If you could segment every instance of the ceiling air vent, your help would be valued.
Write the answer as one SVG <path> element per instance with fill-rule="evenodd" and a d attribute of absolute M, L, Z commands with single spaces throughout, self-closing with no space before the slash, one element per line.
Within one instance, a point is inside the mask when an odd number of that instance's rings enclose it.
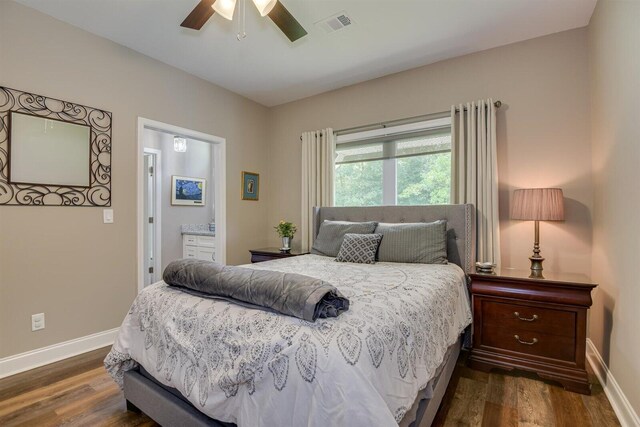
<path fill-rule="evenodd" d="M 351 19 L 344 10 L 339 13 L 314 24 L 320 27 L 327 33 L 331 33 L 345 28 L 352 25 L 353 23 Z"/>

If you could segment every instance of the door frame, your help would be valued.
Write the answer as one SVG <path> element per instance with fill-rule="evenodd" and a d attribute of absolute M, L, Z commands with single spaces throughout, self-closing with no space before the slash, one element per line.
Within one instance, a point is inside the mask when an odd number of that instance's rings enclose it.
<path fill-rule="evenodd" d="M 161 220 L 162 182 L 159 178 L 162 177 L 162 169 L 161 165 L 162 151 L 157 149 L 145 147 L 143 145 L 143 168 L 144 166 L 144 154 L 149 154 L 154 156 L 154 168 L 153 172 L 155 197 L 154 195 L 154 250 L 153 252 L 155 256 L 153 265 L 154 271 L 154 277 L 160 277 L 157 275 L 161 273 L 162 245 L 162 224 Z M 147 257 L 144 253 L 144 240 L 143 243 L 143 268 L 144 266 L 144 257 Z M 145 225 L 143 220 L 143 240 L 144 238 L 144 231 Z M 145 185 L 143 185 L 142 194 L 144 198 L 144 189 Z M 143 214 L 144 212 L 144 199 L 143 201 Z"/>
<path fill-rule="evenodd" d="M 214 172 L 213 176 L 214 184 L 214 199 L 216 230 L 216 261 L 226 265 L 226 139 L 221 137 L 157 121 L 138 116 L 137 125 L 137 150 L 136 154 L 137 170 L 137 216 L 136 220 L 137 236 L 137 289 L 139 293 L 144 287 L 144 234 L 143 230 L 144 224 L 143 216 L 144 210 L 144 133 L 145 129 L 163 132 L 213 144 Z"/>

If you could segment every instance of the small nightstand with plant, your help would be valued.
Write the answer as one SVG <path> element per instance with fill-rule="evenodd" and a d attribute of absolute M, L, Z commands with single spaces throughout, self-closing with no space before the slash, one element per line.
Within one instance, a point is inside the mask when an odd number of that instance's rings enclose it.
<path fill-rule="evenodd" d="M 282 240 L 282 247 L 278 248 L 270 247 L 271 248 L 252 249 L 250 250 L 251 256 L 251 262 L 254 263 L 302 255 L 306 254 L 308 252 L 303 252 L 293 251 L 291 248 L 291 242 L 297 229 L 297 227 L 291 222 L 281 220 L 278 225 L 274 227 L 278 235 Z"/>

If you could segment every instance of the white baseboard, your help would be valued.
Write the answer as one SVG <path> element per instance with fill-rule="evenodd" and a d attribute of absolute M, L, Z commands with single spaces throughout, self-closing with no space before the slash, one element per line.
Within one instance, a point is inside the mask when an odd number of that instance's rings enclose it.
<path fill-rule="evenodd" d="M 6 377 L 35 368 L 74 356 L 103 347 L 113 344 L 119 328 L 113 329 L 78 338 L 0 359 L 0 378 Z"/>
<path fill-rule="evenodd" d="M 606 395 L 613 409 L 617 416 L 622 427 L 635 427 L 640 426 L 640 419 L 629 402 L 622 390 L 591 340 L 587 338 L 587 349 L 586 353 L 587 359 L 593 369 L 596 376 L 603 387 Z"/>

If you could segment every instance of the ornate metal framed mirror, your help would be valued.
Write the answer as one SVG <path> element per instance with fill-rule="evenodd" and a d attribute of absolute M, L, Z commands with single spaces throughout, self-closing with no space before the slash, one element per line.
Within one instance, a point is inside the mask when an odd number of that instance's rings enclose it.
<path fill-rule="evenodd" d="M 0 86 L 0 205 L 65 206 L 111 206 L 111 137 L 112 115 L 106 111 Z"/>

